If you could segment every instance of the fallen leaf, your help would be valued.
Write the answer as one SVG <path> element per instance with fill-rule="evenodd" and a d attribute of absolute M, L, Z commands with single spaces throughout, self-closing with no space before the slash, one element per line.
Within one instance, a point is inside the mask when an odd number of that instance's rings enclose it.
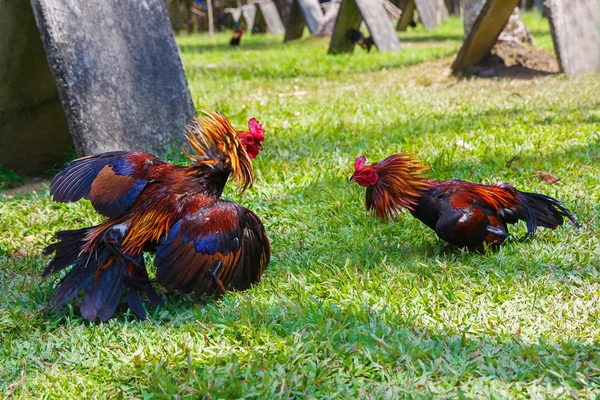
<path fill-rule="evenodd" d="M 34 241 L 35 240 L 35 236 L 33 235 L 29 235 L 25 237 L 24 236 L 24 240 L 30 243 Z"/>
<path fill-rule="evenodd" d="M 13 258 L 25 256 L 28 253 L 25 250 L 21 249 L 14 251 L 11 253 L 11 257 L 13 257 Z"/>
<path fill-rule="evenodd" d="M 536 173 L 538 177 L 542 180 L 547 184 L 553 184 L 559 181 L 561 179 L 557 177 L 548 173 L 537 171 Z"/>

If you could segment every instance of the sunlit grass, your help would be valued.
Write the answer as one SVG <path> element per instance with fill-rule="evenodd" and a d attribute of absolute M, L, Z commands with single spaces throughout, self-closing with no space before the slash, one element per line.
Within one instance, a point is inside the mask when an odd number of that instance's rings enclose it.
<path fill-rule="evenodd" d="M 240 50 L 229 49 L 227 35 L 177 37 L 196 108 L 217 107 L 241 127 L 253 115 L 266 125 L 265 151 L 255 160 L 256 186 L 242 197 L 227 193 L 263 217 L 275 253 L 261 284 L 202 307 L 188 298 L 166 297 L 166 305 L 150 312 L 148 321 L 139 321 L 121 307 L 116 318 L 102 325 L 83 322 L 76 308 L 43 314 L 54 283 L 39 276 L 48 260 L 39 253 L 57 230 L 93 225 L 101 221 L 88 203 L 52 204 L 46 186 L 40 193 L 0 198 L 0 390 L 19 397 L 127 397 L 286 398 L 301 397 L 384 398 L 456 397 L 511 398 L 595 397 L 600 391 L 599 265 L 600 261 L 600 78 L 590 76 L 567 81 L 561 74 L 527 80 L 459 79 L 449 76 L 449 66 L 463 36 L 460 22 L 453 18 L 434 32 L 419 30 L 399 34 L 404 49 L 397 53 L 367 53 L 357 48 L 353 55 L 327 56 L 328 40 L 309 38 L 283 45 L 281 36 L 244 36 Z M 441 179 L 457 178 L 489 183 L 506 180 L 522 190 L 542 192 L 557 198 L 575 212 L 583 228 L 542 229 L 526 241 L 522 224 L 500 250 L 477 255 L 459 251 L 444 254 L 436 234 L 406 213 L 395 223 L 382 223 L 364 213 L 364 189 L 348 183 L 353 158 L 363 154 L 373 161 L 399 151 L 412 151 L 433 167 L 431 175 Z M 530 14 L 526 19 L 541 46 L 552 50 L 547 21 Z M 562 178 L 557 185 L 547 185 L 535 175 L 540 170 Z M 175 149 L 169 159 L 184 162 Z"/>

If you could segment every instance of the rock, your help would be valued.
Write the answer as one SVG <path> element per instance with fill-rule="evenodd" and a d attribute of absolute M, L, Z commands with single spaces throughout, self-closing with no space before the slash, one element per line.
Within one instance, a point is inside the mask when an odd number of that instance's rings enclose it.
<path fill-rule="evenodd" d="M 553 38 L 555 51 L 562 71 L 569 77 L 587 73 L 600 73 L 600 3 L 596 0 L 580 0 L 569 2 L 554 0 L 547 0 L 545 3 L 547 7 L 547 13 L 550 21 L 551 33 Z"/>
<path fill-rule="evenodd" d="M 31 0 L 35 17 L 45 49 L 46 56 L 54 77 L 76 151 L 81 155 L 117 150 L 149 150 L 159 155 L 172 145 L 178 145 L 186 124 L 190 123 L 195 112 L 163 0 L 145 0 L 129 1 Z"/>

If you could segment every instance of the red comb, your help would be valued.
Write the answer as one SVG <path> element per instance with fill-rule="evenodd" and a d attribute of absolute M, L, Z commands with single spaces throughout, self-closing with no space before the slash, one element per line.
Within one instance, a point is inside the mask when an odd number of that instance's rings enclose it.
<path fill-rule="evenodd" d="M 359 156 L 355 161 L 354 165 L 355 171 L 359 171 L 362 170 L 366 162 L 366 157 L 364 156 Z"/>
<path fill-rule="evenodd" d="M 264 141 L 265 137 L 264 135 L 265 131 L 266 130 L 262 129 L 262 124 L 259 123 L 255 118 L 251 118 L 248 122 L 249 131 L 253 138 L 261 142 Z"/>

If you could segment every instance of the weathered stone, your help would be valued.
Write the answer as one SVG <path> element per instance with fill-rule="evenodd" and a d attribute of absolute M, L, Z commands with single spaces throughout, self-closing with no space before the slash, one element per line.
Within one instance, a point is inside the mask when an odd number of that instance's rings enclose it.
<path fill-rule="evenodd" d="M 226 12 L 231 14 L 231 16 L 235 26 L 238 26 L 242 13 L 242 11 L 241 7 L 236 7 L 238 8 L 229 8 L 225 9 Z"/>
<path fill-rule="evenodd" d="M 580 0 L 569 2 L 554 0 L 546 0 L 547 12 L 549 17 L 554 46 L 561 70 L 570 77 L 586 73 L 600 73 L 600 2 L 596 0 Z"/>
<path fill-rule="evenodd" d="M 318 31 L 314 34 L 317 36 L 331 36 L 334 30 L 335 24 L 339 10 L 341 0 L 332 0 L 327 3 L 322 3 L 322 5 L 326 5 L 324 8 L 324 13 L 321 25 L 320 24 Z"/>
<path fill-rule="evenodd" d="M 254 28 L 256 13 L 256 8 L 254 4 L 249 4 L 241 7 L 241 10 L 242 16 L 246 25 L 246 28 L 248 32 L 252 32 Z"/>
<path fill-rule="evenodd" d="M 449 17 L 447 9 L 444 0 L 406 0 L 404 4 L 402 15 L 397 24 L 396 29 L 398 31 L 405 31 L 412 20 L 415 10 L 418 11 L 419 19 L 425 28 L 430 30 L 435 29 L 437 25 L 445 20 Z"/>
<path fill-rule="evenodd" d="M 179 143 L 186 124 L 190 123 L 195 113 L 165 8 L 164 0 L 121 1 L 117 0 L 92 1 L 66 0 L 31 0 L 35 17 L 66 116 L 75 148 L 80 155 L 117 150 L 141 149 L 161 153 L 174 143 Z"/>
<path fill-rule="evenodd" d="M 355 44 L 347 38 L 347 32 L 351 29 L 359 29 L 363 19 L 365 22 L 373 40 L 379 51 L 395 51 L 400 50 L 401 45 L 385 9 L 379 0 L 342 0 L 330 44 L 329 51 L 330 54 L 344 53 L 350 53 L 354 51 Z"/>
<path fill-rule="evenodd" d="M 318 0 L 292 0 L 290 11 L 288 18 L 284 40 L 285 43 L 292 40 L 301 39 L 305 25 L 309 28 L 310 33 L 314 35 L 316 34 L 323 20 L 323 14 Z"/>
<path fill-rule="evenodd" d="M 490 51 L 497 41 L 499 36 L 518 2 L 518 0 L 487 0 L 479 12 L 470 29 L 466 25 L 465 29 L 468 33 L 458 54 L 451 67 L 454 70 L 462 69 L 471 66 L 489 55 Z M 465 25 L 469 24 L 469 20 L 465 20 Z"/>
<path fill-rule="evenodd" d="M 404 4 L 402 8 L 402 14 L 400 18 L 396 27 L 396 31 L 406 31 L 411 21 L 413 21 L 413 17 L 416 7 L 414 0 L 405 0 Z"/>
<path fill-rule="evenodd" d="M 425 29 L 431 30 L 435 29 L 438 23 L 437 14 L 437 6 L 433 2 L 437 2 L 437 0 L 415 0 L 415 4 L 419 15 L 419 19 L 423 25 Z"/>
<path fill-rule="evenodd" d="M 259 29 L 254 28 L 253 32 L 267 32 L 273 34 L 281 34 L 285 32 L 285 28 L 282 22 L 276 6 L 271 0 L 265 0 L 255 3 L 257 7 L 255 20 L 254 25 L 261 28 Z"/>
<path fill-rule="evenodd" d="M 433 0 L 433 2 L 435 8 L 436 18 L 439 24 L 440 23 L 448 19 L 449 17 L 449 12 L 445 2 L 445 0 L 437 0 L 437 3 Z"/>
<path fill-rule="evenodd" d="M 73 151 L 73 145 L 69 133 L 67 121 L 60 102 L 52 74 L 49 68 L 30 4 L 26 1 L 0 1 L 0 164 L 21 173 L 35 173 L 59 166 Z"/>

